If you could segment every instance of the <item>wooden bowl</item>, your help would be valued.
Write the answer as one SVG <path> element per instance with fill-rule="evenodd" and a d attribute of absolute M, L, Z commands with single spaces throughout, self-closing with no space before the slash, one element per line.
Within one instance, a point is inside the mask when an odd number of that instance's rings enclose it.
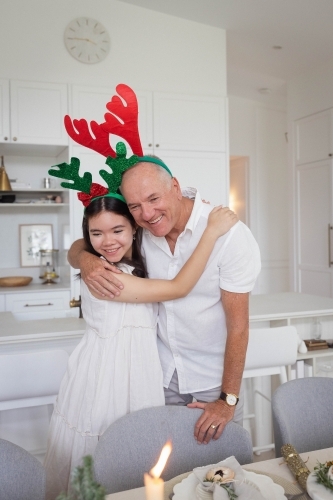
<path fill-rule="evenodd" d="M 0 278 L 0 287 L 8 287 L 25 286 L 27 285 L 31 282 L 33 278 L 32 277 L 20 276 L 7 276 L 9 277 L 4 277 Z"/>

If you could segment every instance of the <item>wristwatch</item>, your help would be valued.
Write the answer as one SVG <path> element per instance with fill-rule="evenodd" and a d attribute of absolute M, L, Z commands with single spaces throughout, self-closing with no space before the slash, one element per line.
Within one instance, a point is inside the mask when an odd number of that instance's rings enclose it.
<path fill-rule="evenodd" d="M 239 400 L 239 399 L 235 394 L 231 393 L 226 393 L 222 391 L 220 395 L 220 399 L 224 401 L 230 406 L 236 406 Z"/>

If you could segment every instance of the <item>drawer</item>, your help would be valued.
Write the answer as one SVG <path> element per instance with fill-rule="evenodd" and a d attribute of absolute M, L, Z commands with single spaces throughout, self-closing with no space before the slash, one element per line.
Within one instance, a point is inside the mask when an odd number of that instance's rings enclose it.
<path fill-rule="evenodd" d="M 61 310 L 69 308 L 70 295 L 69 291 L 47 291 L 43 292 L 23 293 L 6 294 L 5 303 L 6 311 L 19 312 Z"/>
<path fill-rule="evenodd" d="M 4 312 L 5 310 L 5 295 L 1 294 L 0 295 L 0 312 Z"/>

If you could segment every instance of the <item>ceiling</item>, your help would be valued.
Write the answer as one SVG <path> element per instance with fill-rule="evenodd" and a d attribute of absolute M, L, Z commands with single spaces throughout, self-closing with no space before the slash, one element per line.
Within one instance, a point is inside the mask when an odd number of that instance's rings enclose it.
<path fill-rule="evenodd" d="M 291 78 L 302 73 L 310 67 L 316 67 L 333 58 L 333 0 L 120 0 L 120 1 L 163 13 L 216 27 L 225 29 L 227 34 L 227 74 L 229 95 L 235 95 L 258 100 L 268 100 L 284 104 L 286 100 L 286 82 Z M 266 88 L 271 92 L 262 95 L 257 89 Z M 281 46 L 281 49 L 274 49 L 273 46 Z"/>

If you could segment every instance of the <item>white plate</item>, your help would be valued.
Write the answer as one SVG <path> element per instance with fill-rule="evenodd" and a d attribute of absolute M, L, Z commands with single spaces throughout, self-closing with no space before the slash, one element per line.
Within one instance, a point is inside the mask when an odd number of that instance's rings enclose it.
<path fill-rule="evenodd" d="M 333 491 L 327 489 L 321 484 L 316 482 L 316 477 L 314 472 L 313 472 L 308 476 L 307 483 L 307 490 L 310 497 L 314 500 L 333 500 Z"/>
<path fill-rule="evenodd" d="M 244 470 L 245 478 L 257 485 L 263 497 L 267 500 L 286 500 L 284 493 L 284 489 L 279 485 L 274 483 L 272 479 L 265 475 Z M 196 488 L 199 481 L 193 472 L 187 478 L 183 479 L 181 483 L 176 484 L 174 487 L 174 493 L 173 500 L 192 500 L 196 498 Z M 242 500 L 240 496 L 238 500 Z M 331 496 L 330 500 L 333 500 Z"/>

